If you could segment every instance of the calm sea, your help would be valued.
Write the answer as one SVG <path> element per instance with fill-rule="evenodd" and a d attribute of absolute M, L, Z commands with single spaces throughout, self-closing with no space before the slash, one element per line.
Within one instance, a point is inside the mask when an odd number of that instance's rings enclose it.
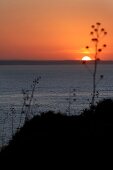
<path fill-rule="evenodd" d="M 33 106 L 32 108 L 34 113 L 37 114 L 43 111 L 52 110 L 57 111 L 61 111 L 65 113 L 67 112 L 69 104 L 69 98 L 71 101 L 71 114 L 79 114 L 84 108 L 88 107 L 91 99 L 92 85 L 92 76 L 93 64 L 87 65 L 78 64 L 64 65 L 63 64 L 59 65 L 45 65 L 0 65 L 0 114 L 1 118 L 0 119 L 0 126 L 1 134 L 3 142 L 6 140 L 4 136 L 11 136 L 11 125 L 10 108 L 13 107 L 15 108 L 14 127 L 17 128 L 18 124 L 20 113 L 23 101 L 22 89 L 30 90 L 33 80 L 39 76 L 41 76 L 41 79 L 36 89 L 33 101 Z M 99 93 L 97 100 L 104 98 L 113 98 L 113 64 L 99 64 L 97 72 L 97 89 Z M 103 75 L 104 77 L 101 81 L 100 79 L 100 75 Z M 73 99 L 77 99 L 74 102 Z M 6 115 L 8 115 L 7 117 L 6 119 Z M 3 125 L 5 121 L 5 125 Z"/>

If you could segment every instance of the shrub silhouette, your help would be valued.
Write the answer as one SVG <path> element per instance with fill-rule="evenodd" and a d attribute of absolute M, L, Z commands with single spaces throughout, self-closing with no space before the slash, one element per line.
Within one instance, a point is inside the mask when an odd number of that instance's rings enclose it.
<path fill-rule="evenodd" d="M 51 142 L 51 140 L 55 139 L 59 139 L 59 140 L 65 137 L 69 139 L 76 138 L 76 140 L 78 136 L 99 136 L 108 135 L 112 136 L 113 134 L 113 100 L 109 99 L 104 99 L 92 108 L 84 110 L 81 115 L 77 116 L 73 115 L 74 116 L 70 116 L 64 115 L 60 113 L 55 114 L 54 112 L 50 111 L 46 113 L 42 113 L 40 116 L 38 115 L 34 117 L 30 120 L 26 121 L 23 127 L 14 135 L 12 140 L 10 141 L 8 146 L 4 149 L 2 150 L 1 155 L 9 154 L 10 153 L 19 154 L 20 152 L 25 154 L 28 152 L 28 148 L 33 151 L 44 148 L 48 147 L 47 145 L 47 141 Z M 46 144 L 43 143 L 45 142 Z"/>
<path fill-rule="evenodd" d="M 109 99 L 106 99 L 105 101 L 105 99 L 101 102 L 99 102 L 95 110 L 95 113 L 97 113 L 99 118 L 102 119 L 104 119 L 106 121 L 113 122 L 113 100 Z"/>

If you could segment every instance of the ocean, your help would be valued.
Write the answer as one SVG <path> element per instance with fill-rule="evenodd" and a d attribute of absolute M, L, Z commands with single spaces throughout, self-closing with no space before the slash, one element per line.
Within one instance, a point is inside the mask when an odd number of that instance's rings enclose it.
<path fill-rule="evenodd" d="M 70 114 L 80 114 L 83 109 L 88 108 L 91 100 L 92 86 L 93 88 L 92 79 L 92 74 L 94 66 L 93 64 L 86 64 L 88 65 L 80 64 L 54 64 L 56 63 L 50 64 L 46 64 L 40 63 L 42 64 L 32 65 L 0 65 L 0 129 L 1 143 L 3 144 L 7 142 L 10 138 L 12 134 L 12 129 L 11 131 L 12 124 L 11 109 L 13 106 L 15 114 L 13 117 L 13 127 L 15 131 L 18 126 L 19 122 L 20 115 L 23 102 L 23 98 L 22 89 L 26 90 L 30 90 L 33 83 L 33 80 L 39 76 L 41 77 L 35 91 L 33 100 L 32 107 L 33 114 L 40 114 L 41 112 L 51 110 L 57 112 L 61 111 L 66 114 L 69 114 L 69 100 L 70 102 Z M 105 98 L 113 98 L 113 63 L 106 63 L 102 64 L 99 64 L 97 70 L 97 78 L 96 76 L 97 84 L 97 92 L 98 90 L 96 101 Z M 103 75 L 103 79 L 100 79 L 101 75 Z"/>

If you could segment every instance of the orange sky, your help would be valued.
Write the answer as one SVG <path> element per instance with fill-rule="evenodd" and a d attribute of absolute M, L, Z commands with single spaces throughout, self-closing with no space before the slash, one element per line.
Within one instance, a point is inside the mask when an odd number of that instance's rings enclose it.
<path fill-rule="evenodd" d="M 101 59 L 105 59 L 113 60 L 113 49 L 112 51 L 113 43 L 113 7 L 113 0 L 93 0 L 95 1 L 87 0 L 1 0 L 0 3 L 0 59 L 21 59 L 42 60 L 46 59 L 51 60 L 61 59 L 59 60 L 81 59 L 85 54 L 84 47 L 90 44 L 90 39 L 89 32 L 91 31 L 90 26 L 97 22 L 101 22 L 104 28 L 107 30 L 108 34 L 103 42 L 107 43 L 108 47 L 104 51 L 100 57 Z"/>

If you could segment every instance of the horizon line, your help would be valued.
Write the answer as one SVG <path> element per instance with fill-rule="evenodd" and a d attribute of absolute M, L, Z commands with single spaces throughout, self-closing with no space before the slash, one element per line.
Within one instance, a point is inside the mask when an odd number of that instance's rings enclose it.
<path fill-rule="evenodd" d="M 35 61 L 39 62 L 37 61 L 46 62 L 53 62 L 60 61 L 58 62 L 67 61 L 84 61 L 80 59 L 74 60 L 76 59 L 68 59 L 64 60 L 66 59 L 62 60 L 55 60 L 53 59 L 49 60 L 51 59 L 44 60 L 40 60 L 36 59 L 38 60 L 33 60 L 29 59 L 29 60 L 15 59 L 6 59 L 8 60 L 4 59 L 0 59 L 0 62 L 13 62 L 11 61 L 19 62 L 17 61 L 21 62 L 19 61 L 24 62 L 28 62 L 33 61 L 31 62 Z M 113 60 L 109 59 L 107 60 L 98 60 L 101 61 L 113 61 Z M 94 60 L 90 60 L 87 62 L 96 61 Z"/>
<path fill-rule="evenodd" d="M 81 64 L 82 64 L 85 62 L 81 60 L 0 60 L 0 65 L 63 65 L 61 64 L 66 65 Z M 113 60 L 99 60 L 99 63 L 102 64 L 113 64 Z M 89 64 L 94 64 L 94 60 L 89 60 L 91 61 L 85 61 Z"/>

